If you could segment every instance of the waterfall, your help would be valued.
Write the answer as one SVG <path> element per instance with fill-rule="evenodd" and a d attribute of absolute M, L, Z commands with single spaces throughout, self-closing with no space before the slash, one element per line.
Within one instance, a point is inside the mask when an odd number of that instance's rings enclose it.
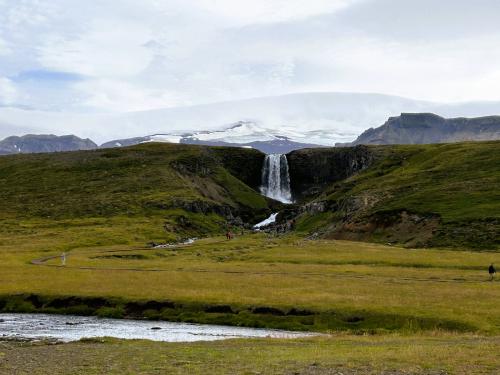
<path fill-rule="evenodd" d="M 290 181 L 288 165 L 286 155 L 282 154 L 271 154 L 266 155 L 262 172 L 262 180 L 261 193 L 266 196 L 284 203 L 292 203 L 292 198 L 290 186 Z"/>

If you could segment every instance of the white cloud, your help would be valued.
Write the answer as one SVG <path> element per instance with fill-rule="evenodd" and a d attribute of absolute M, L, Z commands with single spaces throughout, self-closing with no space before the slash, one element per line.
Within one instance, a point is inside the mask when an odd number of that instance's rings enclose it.
<path fill-rule="evenodd" d="M 145 45 L 151 38 L 151 34 L 147 27 L 141 25 L 119 20 L 96 20 L 88 25 L 89 29 L 75 38 L 70 38 L 60 35 L 49 35 L 44 43 L 39 49 L 40 53 L 39 60 L 44 67 L 51 69 L 98 77 L 125 77 L 137 74 L 146 68 L 152 59 L 152 53 Z"/>
<path fill-rule="evenodd" d="M 3 77 L 0 77 L 0 105 L 10 105 L 16 102 L 19 96 L 18 90 L 16 88 L 13 82 L 7 78 Z"/>
<path fill-rule="evenodd" d="M 197 0 L 200 6 L 208 11 L 224 17 L 230 24 L 252 24 L 281 22 L 304 18 L 320 14 L 333 12 L 343 8 L 356 1 L 354 0 L 276 0 L 272 1 L 266 0 L 243 0 L 239 1 L 229 0 Z"/>
<path fill-rule="evenodd" d="M 6 41 L 1 38 L 0 39 L 0 56 L 5 56 L 10 54 L 13 52 L 11 48 L 8 45 Z"/>
<path fill-rule="evenodd" d="M 500 7 L 495 0 L 443 0 L 438 4 L 431 0 L 404 2 L 397 0 L 145 0 L 86 1 L 68 0 L 0 0 L 0 76 L 9 78 L 9 87 L 17 89 L 17 97 L 10 94 L 11 105 L 21 104 L 40 109 L 55 109 L 61 111 L 122 111 L 214 102 L 303 91 L 343 91 L 378 92 L 435 100 L 500 99 L 500 93 L 497 89 L 500 70 L 500 30 L 493 21 Z M 77 82 L 17 82 L 24 71 L 73 72 L 82 78 Z"/>
<path fill-rule="evenodd" d="M 81 105 L 104 111 L 114 111 L 118 112 L 139 111 L 160 108 L 177 106 L 185 104 L 177 95 L 175 92 L 171 93 L 164 90 L 147 90 L 119 80 L 89 80 L 75 84 L 73 88 L 84 95 Z"/>

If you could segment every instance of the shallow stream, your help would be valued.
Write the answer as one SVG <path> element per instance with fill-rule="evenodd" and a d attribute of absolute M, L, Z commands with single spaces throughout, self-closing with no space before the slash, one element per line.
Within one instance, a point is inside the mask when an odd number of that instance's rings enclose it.
<path fill-rule="evenodd" d="M 262 338 L 266 337 L 279 338 L 297 338 L 313 335 L 309 333 L 294 332 L 277 330 L 224 326 L 152 321 L 113 319 L 64 315 L 28 314 L 0 314 L 0 339 L 42 340 L 47 339 L 56 340 L 65 342 L 76 341 L 84 338 L 111 337 L 123 339 L 144 339 L 156 341 L 177 342 L 210 341 L 237 338 Z"/>

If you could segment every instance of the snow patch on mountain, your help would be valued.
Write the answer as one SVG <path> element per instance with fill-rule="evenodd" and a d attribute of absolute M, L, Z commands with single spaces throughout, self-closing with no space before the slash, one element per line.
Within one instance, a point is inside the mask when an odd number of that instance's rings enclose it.
<path fill-rule="evenodd" d="M 220 142 L 236 144 L 248 144 L 254 142 L 285 142 L 290 141 L 294 142 L 312 144 L 330 146 L 340 139 L 348 141 L 354 138 L 357 133 L 344 133 L 318 130 L 306 131 L 300 131 L 297 127 L 289 126 L 281 126 L 278 128 L 267 127 L 260 123 L 252 121 L 241 121 L 228 126 L 224 129 L 212 131 L 202 131 L 190 133 L 176 134 L 156 134 L 149 136 L 147 141 L 175 143 L 192 143 L 196 141 L 207 142 Z"/>

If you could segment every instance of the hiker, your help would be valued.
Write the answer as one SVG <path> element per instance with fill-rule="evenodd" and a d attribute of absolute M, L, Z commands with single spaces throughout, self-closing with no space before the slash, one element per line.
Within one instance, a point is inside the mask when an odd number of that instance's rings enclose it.
<path fill-rule="evenodd" d="M 496 270 L 493 263 L 489 266 L 488 270 L 490 277 L 490 281 L 493 281 L 496 273 Z"/>
<path fill-rule="evenodd" d="M 61 255 L 61 261 L 63 266 L 67 265 L 66 264 L 66 254 L 64 251 Z"/>

